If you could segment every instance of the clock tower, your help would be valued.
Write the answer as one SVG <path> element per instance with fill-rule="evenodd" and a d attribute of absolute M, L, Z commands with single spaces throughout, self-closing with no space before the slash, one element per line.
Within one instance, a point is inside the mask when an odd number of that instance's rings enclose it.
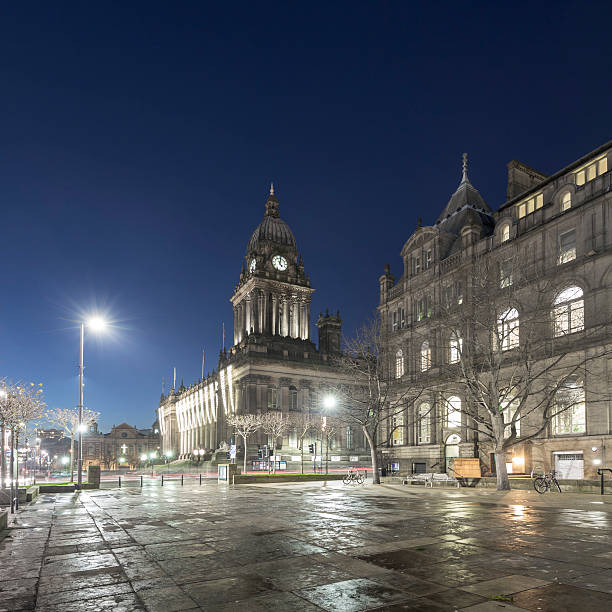
<path fill-rule="evenodd" d="M 234 314 L 234 347 L 250 341 L 267 338 L 288 339 L 310 343 L 310 304 L 313 291 L 303 265 L 292 231 L 279 215 L 279 204 L 272 185 L 266 202 L 264 219 L 254 231 L 247 246 L 245 259 L 239 281 L 231 298 Z"/>

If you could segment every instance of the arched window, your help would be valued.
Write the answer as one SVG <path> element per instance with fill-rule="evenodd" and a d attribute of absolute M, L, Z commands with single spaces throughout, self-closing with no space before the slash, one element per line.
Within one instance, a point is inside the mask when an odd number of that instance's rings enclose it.
<path fill-rule="evenodd" d="M 499 316 L 497 325 L 498 341 L 502 351 L 509 350 L 515 348 L 519 345 L 519 315 L 517 310 L 513 308 L 507 310 Z"/>
<path fill-rule="evenodd" d="M 395 446 L 404 444 L 404 426 L 403 415 L 396 415 L 392 417 L 392 423 L 391 421 L 393 431 L 392 436 L 392 444 Z"/>
<path fill-rule="evenodd" d="M 422 372 L 427 371 L 431 366 L 431 349 L 428 341 L 424 341 L 421 346 L 420 357 L 420 367 Z"/>
<path fill-rule="evenodd" d="M 401 378 L 404 374 L 404 359 L 403 352 L 400 348 L 396 353 L 396 361 L 395 374 L 396 378 Z"/>
<path fill-rule="evenodd" d="M 563 212 L 571 208 L 572 201 L 571 200 L 571 192 L 568 191 L 562 195 L 561 202 L 561 212 Z"/>
<path fill-rule="evenodd" d="M 452 396 L 446 399 L 446 427 L 461 427 L 461 399 L 457 396 Z"/>
<path fill-rule="evenodd" d="M 581 288 L 576 286 L 571 286 L 559 293 L 554 302 L 553 315 L 554 335 L 557 337 L 583 330 L 584 328 L 584 307 L 583 292 Z"/>
<path fill-rule="evenodd" d="M 429 444 L 431 441 L 431 406 L 427 401 L 420 404 L 418 411 L 418 415 L 417 436 L 418 444 Z"/>
<path fill-rule="evenodd" d="M 584 433 L 586 429 L 585 395 L 583 382 L 575 376 L 567 379 L 555 395 L 553 425 L 554 433 L 558 435 L 569 434 Z"/>
<path fill-rule="evenodd" d="M 289 410 L 296 411 L 298 410 L 298 392 L 295 386 L 289 386 Z"/>
<path fill-rule="evenodd" d="M 501 237 L 501 241 L 502 243 L 508 241 L 510 238 L 510 225 L 506 223 L 502 226 L 500 235 Z"/>
<path fill-rule="evenodd" d="M 450 337 L 449 346 L 449 363 L 455 363 L 459 362 L 461 358 L 462 346 L 462 339 L 459 332 L 452 332 Z"/>

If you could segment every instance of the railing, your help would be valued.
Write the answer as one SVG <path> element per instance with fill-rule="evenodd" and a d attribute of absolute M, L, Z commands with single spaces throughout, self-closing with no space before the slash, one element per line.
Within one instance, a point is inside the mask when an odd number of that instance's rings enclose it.
<path fill-rule="evenodd" d="M 597 468 L 597 473 L 600 477 L 600 491 L 601 495 L 604 495 L 604 472 L 608 472 L 612 473 L 612 469 L 610 468 Z"/>

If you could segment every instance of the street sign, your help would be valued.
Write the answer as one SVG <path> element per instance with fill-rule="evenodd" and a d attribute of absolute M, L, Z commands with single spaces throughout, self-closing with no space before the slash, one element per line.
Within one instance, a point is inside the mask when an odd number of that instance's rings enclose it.
<path fill-rule="evenodd" d="M 236 446 L 235 444 L 231 444 L 230 447 L 230 457 L 231 459 L 235 459 L 236 457 Z"/>

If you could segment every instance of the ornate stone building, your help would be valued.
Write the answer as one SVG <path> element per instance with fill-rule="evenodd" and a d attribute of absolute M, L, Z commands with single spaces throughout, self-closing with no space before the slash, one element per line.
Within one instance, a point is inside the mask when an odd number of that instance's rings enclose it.
<path fill-rule="evenodd" d="M 418 227 L 401 250 L 402 274 L 396 282 L 388 266 L 379 280 L 380 294 L 379 312 L 396 376 L 404 384 L 424 389 L 418 399 L 392 420 L 385 457 L 402 472 L 446 471 L 453 457 L 481 457 L 484 472 L 495 469 L 490 456 L 479 437 L 478 427 L 467 421 L 460 408 L 468 401 L 453 380 L 451 365 L 461 360 L 462 337 L 449 332 L 442 319 L 450 303 L 459 312 L 470 305 L 473 262 L 477 259 L 488 262 L 491 273 L 498 276 L 500 290 L 510 286 L 522 267 L 536 270 L 549 289 L 546 316 L 537 323 L 545 358 L 551 360 L 564 353 L 579 360 L 581 355 L 598 354 L 597 358 L 566 384 L 573 399 L 571 408 L 557 414 L 538 435 L 507 450 L 505 460 L 509 471 L 529 473 L 533 468 L 556 469 L 565 477 L 594 477 L 597 467 L 611 460 L 605 451 L 612 441 L 612 404 L 608 392 L 612 387 L 612 356 L 608 350 L 612 329 L 612 142 L 607 143 L 548 177 L 515 160 L 508 164 L 507 200 L 494 211 L 468 179 L 466 158 L 461 183 L 432 227 Z M 503 315 L 507 344 L 501 347 L 502 352 L 520 351 L 529 330 L 524 324 L 534 299 L 535 286 L 525 286 L 521 303 Z M 525 409 L 526 416 L 515 422 L 517 438 L 534 432 L 536 413 Z M 509 425 L 516 408 L 501 405 Z M 552 406 L 564 405 L 561 393 Z"/>
<path fill-rule="evenodd" d="M 340 349 L 341 322 L 339 314 L 320 315 L 316 323 L 319 337 L 319 348 L 311 341 L 310 324 L 310 311 L 312 288 L 291 229 L 280 217 L 278 201 L 272 187 L 265 204 L 265 217 L 250 237 L 238 282 L 231 298 L 233 309 L 233 346 L 220 353 L 217 369 L 210 375 L 186 388 L 182 385 L 161 398 L 158 412 L 163 452 L 172 452 L 181 457 L 189 457 L 194 449 L 216 450 L 222 442 L 229 443 L 233 433 L 225 418 L 233 413 L 279 411 L 285 414 L 308 413 L 321 416 L 322 399 L 326 389 L 337 377 L 337 373 L 330 364 L 330 357 Z M 347 460 L 351 456 L 367 453 L 363 434 L 345 426 L 337 430 L 331 449 L 333 455 Z M 291 430 L 282 442 L 279 453 L 289 458 L 299 454 L 296 432 Z M 257 445 L 269 443 L 263 432 L 258 432 L 249 444 L 248 457 L 257 459 Z"/>

